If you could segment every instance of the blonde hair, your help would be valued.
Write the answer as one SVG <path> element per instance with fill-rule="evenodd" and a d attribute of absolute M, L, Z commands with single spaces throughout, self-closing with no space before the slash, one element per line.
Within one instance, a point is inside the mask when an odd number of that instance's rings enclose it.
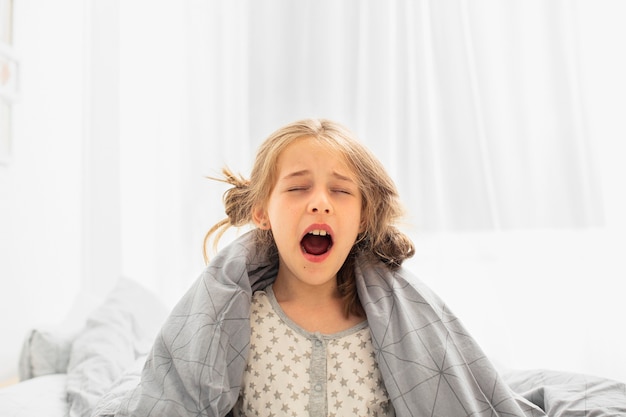
<path fill-rule="evenodd" d="M 349 256 L 337 275 L 338 284 L 345 301 L 346 314 L 363 314 L 357 295 L 354 274 L 354 260 L 357 253 L 362 252 L 372 255 L 392 269 L 398 268 L 403 261 L 414 254 L 414 246 L 410 239 L 395 227 L 396 222 L 403 214 L 395 185 L 377 158 L 344 127 L 337 123 L 323 119 L 306 119 L 289 124 L 277 130 L 266 139 L 259 148 L 249 180 L 234 174 L 227 168 L 223 169 L 224 178 L 218 179 L 233 186 L 224 193 L 223 200 L 227 217 L 213 226 L 207 233 L 204 240 L 204 258 L 208 261 L 207 248 L 210 238 L 214 235 L 214 248 L 227 229 L 232 226 L 240 227 L 252 224 L 253 210 L 260 205 L 264 206 L 268 201 L 277 179 L 277 160 L 282 151 L 295 140 L 304 137 L 309 137 L 322 143 L 343 156 L 355 175 L 362 197 L 362 216 L 364 223 L 363 232 L 358 237 Z M 254 229 L 259 249 L 268 251 L 271 257 L 278 253 L 270 230 Z"/>

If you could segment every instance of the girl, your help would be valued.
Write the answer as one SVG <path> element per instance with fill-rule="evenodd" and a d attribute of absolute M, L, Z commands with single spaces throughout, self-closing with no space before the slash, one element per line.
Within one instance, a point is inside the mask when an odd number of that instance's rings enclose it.
<path fill-rule="evenodd" d="M 409 239 L 392 226 L 400 211 L 394 185 L 377 160 L 339 125 L 326 121 L 301 121 L 279 130 L 261 147 L 249 182 L 238 178 L 225 170 L 226 181 L 235 186 L 224 195 L 228 216 L 219 226 L 256 224 L 258 246 L 275 254 L 278 259 L 278 269 L 274 283 L 253 295 L 251 325 L 253 338 L 236 415 L 280 414 L 309 415 L 392 415 L 392 409 L 378 371 L 364 314 L 356 289 L 354 263 L 357 252 L 374 254 L 393 269 L 414 253 Z M 279 344 L 277 335 L 284 336 Z"/>
<path fill-rule="evenodd" d="M 213 234 L 215 245 L 227 227 L 252 224 L 256 227 L 219 252 L 196 283 L 173 310 L 154 345 L 137 386 L 120 395 L 107 398 L 109 414 L 124 416 L 347 416 L 471 416 L 483 415 L 540 416 L 545 413 L 510 391 L 475 342 L 439 298 L 400 265 L 415 252 L 412 242 L 393 225 L 401 214 L 396 188 L 376 158 L 342 126 L 327 120 L 303 120 L 284 127 L 272 134 L 260 147 L 249 181 L 224 170 L 225 181 L 233 186 L 224 195 L 227 218 L 212 228 L 205 238 L 205 249 Z"/>

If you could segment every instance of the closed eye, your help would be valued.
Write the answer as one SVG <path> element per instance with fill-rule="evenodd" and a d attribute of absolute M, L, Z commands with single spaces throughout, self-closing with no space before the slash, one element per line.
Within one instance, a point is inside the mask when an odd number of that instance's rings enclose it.
<path fill-rule="evenodd" d="M 342 193 L 350 195 L 354 194 L 349 190 L 345 189 L 333 189 L 332 192 L 338 193 Z"/>
<path fill-rule="evenodd" d="M 296 191 L 304 191 L 308 189 L 310 187 L 302 186 L 299 186 L 295 187 L 291 187 L 287 188 L 288 193 L 289 192 Z"/>

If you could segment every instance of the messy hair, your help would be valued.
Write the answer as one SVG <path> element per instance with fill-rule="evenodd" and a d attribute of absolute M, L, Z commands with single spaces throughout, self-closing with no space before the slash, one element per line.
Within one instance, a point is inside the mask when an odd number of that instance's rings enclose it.
<path fill-rule="evenodd" d="M 233 186 L 224 193 L 223 200 L 227 217 L 213 226 L 207 233 L 204 240 L 204 254 L 207 261 L 207 249 L 210 239 L 213 235 L 214 248 L 226 230 L 232 226 L 239 227 L 253 224 L 253 212 L 256 207 L 265 207 L 277 181 L 279 156 L 285 148 L 299 138 L 307 137 L 318 141 L 343 157 L 349 167 L 353 172 L 362 197 L 362 212 L 363 228 L 346 260 L 337 275 L 339 291 L 344 299 L 346 315 L 354 314 L 363 315 L 356 288 L 354 266 L 356 254 L 360 252 L 373 256 L 392 269 L 398 268 L 403 261 L 414 254 L 414 245 L 408 237 L 397 229 L 395 225 L 403 213 L 395 185 L 377 158 L 344 127 L 332 121 L 321 119 L 306 119 L 289 124 L 277 130 L 266 139 L 259 148 L 249 180 L 224 168 L 222 181 Z M 254 231 L 259 249 L 274 253 L 278 253 L 270 230 L 263 230 L 257 227 Z"/>

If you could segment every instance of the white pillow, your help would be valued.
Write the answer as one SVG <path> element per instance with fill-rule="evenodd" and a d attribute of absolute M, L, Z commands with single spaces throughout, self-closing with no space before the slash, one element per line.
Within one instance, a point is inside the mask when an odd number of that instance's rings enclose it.
<path fill-rule="evenodd" d="M 113 383 L 139 357 L 147 354 L 168 313 L 168 309 L 155 295 L 137 283 L 127 279 L 121 279 L 102 304 L 88 318 L 84 329 L 77 335 L 72 344 L 67 371 L 67 388 L 70 416 L 89 416 L 97 402 Z"/>
<path fill-rule="evenodd" d="M 105 294 L 98 295 L 91 292 L 83 291 L 77 297 L 65 319 L 60 324 L 37 327 L 28 332 L 23 343 L 18 366 L 18 374 L 21 381 L 36 377 L 57 373 L 66 373 L 73 340 L 85 326 L 87 316 L 93 311 L 94 307 L 101 304 L 105 298 Z"/>
<path fill-rule="evenodd" d="M 20 356 L 18 370 L 19 377 L 21 381 L 36 377 L 52 374 L 66 372 L 72 343 L 77 333 L 76 331 L 69 331 L 58 328 L 50 327 L 52 328 L 37 328 L 30 331 L 25 339 Z"/>

